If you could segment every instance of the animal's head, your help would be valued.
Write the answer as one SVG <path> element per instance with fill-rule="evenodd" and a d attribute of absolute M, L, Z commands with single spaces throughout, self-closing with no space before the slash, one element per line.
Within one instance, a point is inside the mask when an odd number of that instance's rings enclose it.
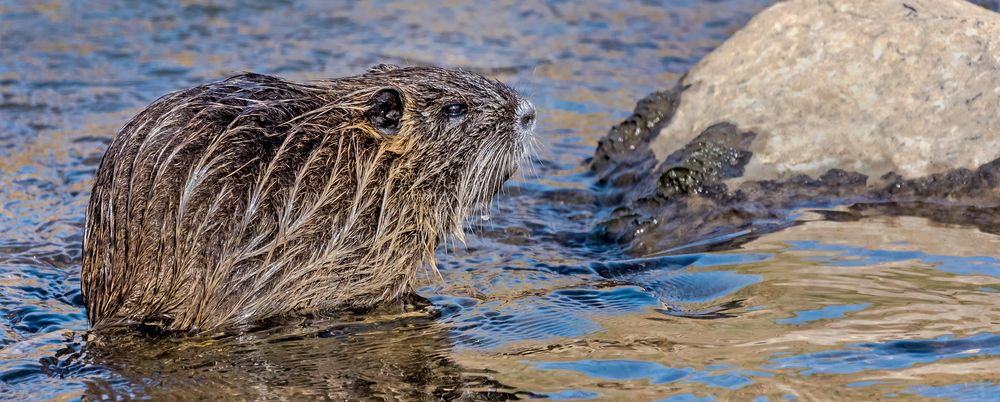
<path fill-rule="evenodd" d="M 472 72 L 432 67 L 401 67 L 380 64 L 354 79 L 365 83 L 365 119 L 384 148 L 399 155 L 397 164 L 410 174 L 407 181 L 401 185 L 413 186 L 419 192 L 452 199 L 435 200 L 450 206 L 445 208 L 452 216 L 442 217 L 445 230 L 460 232 L 462 220 L 470 213 L 487 209 L 492 198 L 526 156 L 526 150 L 532 140 L 536 116 L 532 104 L 503 83 Z"/>

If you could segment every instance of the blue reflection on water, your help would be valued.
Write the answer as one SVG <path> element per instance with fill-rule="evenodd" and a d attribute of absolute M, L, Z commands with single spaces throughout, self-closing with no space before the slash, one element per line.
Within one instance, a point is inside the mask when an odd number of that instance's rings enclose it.
<path fill-rule="evenodd" d="M 853 373 L 868 370 L 887 370 L 908 368 L 918 364 L 928 363 L 943 359 L 976 356 L 989 356 L 1000 355 L 1000 334 L 981 333 L 967 338 L 954 339 L 950 336 L 943 336 L 933 340 L 900 340 L 883 343 L 870 343 L 851 345 L 852 349 L 827 351 L 773 359 L 767 368 L 781 369 L 786 368 L 807 368 L 801 374 L 806 375 L 827 373 L 840 374 Z"/>
<path fill-rule="evenodd" d="M 739 266 L 766 261 L 773 258 L 773 254 L 754 253 L 732 254 L 700 254 L 676 255 L 641 258 L 619 261 L 592 263 L 592 269 L 603 277 L 622 280 L 641 286 L 651 292 L 660 300 L 667 303 L 703 303 L 717 300 L 762 280 L 762 276 L 741 274 L 729 271 L 687 271 L 686 268 L 693 267 L 704 268 L 722 266 Z"/>
<path fill-rule="evenodd" d="M 801 324 L 812 321 L 823 319 L 843 318 L 846 313 L 860 311 L 870 306 L 867 302 L 861 304 L 839 305 L 829 306 L 816 310 L 809 310 L 797 312 L 797 317 L 777 320 L 775 321 L 779 324 Z"/>
<path fill-rule="evenodd" d="M 659 278 L 649 278 L 635 279 L 637 284 L 641 284 L 648 289 L 662 301 L 677 303 L 699 303 L 710 302 L 732 294 L 745 287 L 762 281 L 761 275 L 747 275 L 726 271 L 716 271 L 714 272 L 692 272 L 680 273 Z"/>
<path fill-rule="evenodd" d="M 582 114 L 591 113 L 596 113 L 604 111 L 599 106 L 588 103 L 570 101 L 568 100 L 558 99 L 553 101 L 553 107 L 558 109 Z"/>
<path fill-rule="evenodd" d="M 550 400 L 585 400 L 598 398 L 600 394 L 592 391 L 576 390 L 566 390 L 552 393 L 541 393 L 539 394 Z"/>
<path fill-rule="evenodd" d="M 1000 386 L 995 382 L 981 382 L 977 383 L 954 384 L 942 386 L 915 386 L 910 388 L 906 393 L 911 393 L 932 398 L 946 398 L 961 402 L 970 401 L 1000 401 Z"/>
<path fill-rule="evenodd" d="M 568 362 L 543 362 L 535 363 L 536 368 L 544 370 L 565 370 L 576 371 L 591 377 L 609 380 L 632 380 L 649 379 L 652 384 L 661 384 L 676 381 L 691 374 L 694 370 L 690 368 L 680 369 L 667 367 L 658 363 L 628 360 L 581 360 Z"/>
<path fill-rule="evenodd" d="M 883 381 L 861 381 L 859 382 L 854 382 L 847 384 L 847 387 L 852 388 L 858 388 L 871 386 L 875 385 L 884 384 L 887 382 Z"/>
<path fill-rule="evenodd" d="M 870 266 L 878 264 L 911 260 L 917 260 L 927 264 L 932 264 L 942 271 L 960 275 L 983 275 L 1000 277 L 1000 260 L 987 256 L 949 256 L 929 254 L 919 251 L 873 250 L 860 247 L 825 244 L 815 241 L 791 241 L 787 243 L 795 250 L 813 250 L 837 252 L 839 256 L 821 256 L 809 257 L 808 260 L 820 262 L 828 265 L 852 267 Z"/>
<path fill-rule="evenodd" d="M 649 294 L 635 287 L 621 287 L 606 290 L 584 289 L 567 289 L 554 291 L 547 295 L 504 302 L 493 302 L 478 304 L 476 300 L 442 295 L 429 297 L 442 313 L 442 321 L 453 326 L 452 335 L 457 347 L 485 349 L 497 347 L 509 342 L 546 339 L 554 337 L 569 337 L 582 336 L 602 329 L 587 316 L 593 314 L 603 314 L 608 315 L 638 312 L 650 306 L 656 306 L 660 303 Z"/>
<path fill-rule="evenodd" d="M 718 374 L 711 372 L 697 371 L 692 368 L 677 368 L 667 367 L 659 363 L 633 360 L 580 360 L 567 362 L 531 362 L 537 369 L 546 370 L 562 370 L 575 371 L 594 378 L 609 380 L 649 380 L 651 384 L 663 384 L 678 381 L 703 383 L 710 386 L 728 389 L 738 389 L 754 383 L 748 376 L 757 372 L 743 371 L 734 371 Z"/>
<path fill-rule="evenodd" d="M 658 400 L 658 402 L 706 402 L 718 400 L 712 396 L 699 397 L 693 394 L 687 394 L 681 394 L 675 395 L 662 399 Z"/>
<path fill-rule="evenodd" d="M 731 265 L 743 265 L 768 261 L 773 258 L 774 254 L 764 253 L 731 253 L 727 254 L 701 254 L 699 258 L 693 264 L 699 267 L 707 267 Z"/>
<path fill-rule="evenodd" d="M 739 265 L 769 260 L 773 254 L 691 254 L 591 263 L 590 272 L 618 282 L 636 286 L 622 286 L 609 289 L 558 289 L 544 295 L 524 297 L 516 300 L 482 303 L 475 299 L 445 295 L 433 295 L 429 297 L 442 314 L 442 320 L 455 328 L 450 332 L 458 348 L 490 349 L 512 342 L 528 340 L 541 340 L 557 337 L 578 337 L 602 330 L 601 326 L 593 321 L 593 317 L 641 312 L 650 307 L 661 307 L 665 304 L 706 303 L 715 301 L 762 280 L 762 276 L 741 274 L 729 271 L 687 271 L 689 267 L 708 268 L 718 266 Z M 713 382 L 723 387 L 742 386 L 743 381 L 722 376 L 717 378 L 705 378 L 704 382 Z M 564 275 L 580 275 L 585 272 L 568 271 L 565 267 L 556 267 L 550 271 Z"/>

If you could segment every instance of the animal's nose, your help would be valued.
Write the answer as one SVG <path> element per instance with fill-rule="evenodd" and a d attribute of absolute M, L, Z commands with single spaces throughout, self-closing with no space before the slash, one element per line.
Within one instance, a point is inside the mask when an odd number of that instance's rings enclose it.
<path fill-rule="evenodd" d="M 527 130 L 531 130 L 534 126 L 536 118 L 536 112 L 534 107 L 530 102 L 524 101 L 520 106 L 518 112 L 518 121 L 522 129 Z"/>

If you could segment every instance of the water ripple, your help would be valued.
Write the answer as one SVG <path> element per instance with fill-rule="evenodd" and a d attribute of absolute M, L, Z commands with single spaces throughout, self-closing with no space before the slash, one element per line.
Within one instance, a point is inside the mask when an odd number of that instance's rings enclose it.
<path fill-rule="evenodd" d="M 870 370 L 887 370 L 908 368 L 918 364 L 925 364 L 944 359 L 1000 355 L 1000 334 L 982 333 L 969 337 L 956 339 L 951 336 L 943 336 L 933 340 L 899 340 L 882 343 L 870 343 L 851 345 L 849 349 L 827 351 L 773 359 L 768 368 L 806 368 L 802 375 L 825 374 L 844 374 Z"/>

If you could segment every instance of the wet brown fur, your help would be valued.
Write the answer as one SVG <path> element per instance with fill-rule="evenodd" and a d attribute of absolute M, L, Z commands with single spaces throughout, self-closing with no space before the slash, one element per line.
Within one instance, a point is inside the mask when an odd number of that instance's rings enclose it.
<path fill-rule="evenodd" d="M 364 307 L 399 298 L 411 291 L 420 267 L 434 269 L 433 254 L 438 243 L 447 233 L 461 237 L 464 217 L 487 205 L 523 156 L 530 129 L 519 120 L 526 102 L 505 85 L 469 72 L 437 68 L 380 66 L 360 76 L 299 84 L 264 75 L 246 74 L 163 96 L 136 116 L 116 135 L 100 164 L 87 213 L 81 286 L 92 328 L 160 322 L 169 330 L 205 330 L 253 322 L 266 318 L 336 307 Z M 403 113 L 398 133 L 381 132 L 369 117 L 377 92 L 388 89 L 401 95 Z M 443 109 L 453 103 L 468 105 L 465 117 L 450 120 Z"/>

